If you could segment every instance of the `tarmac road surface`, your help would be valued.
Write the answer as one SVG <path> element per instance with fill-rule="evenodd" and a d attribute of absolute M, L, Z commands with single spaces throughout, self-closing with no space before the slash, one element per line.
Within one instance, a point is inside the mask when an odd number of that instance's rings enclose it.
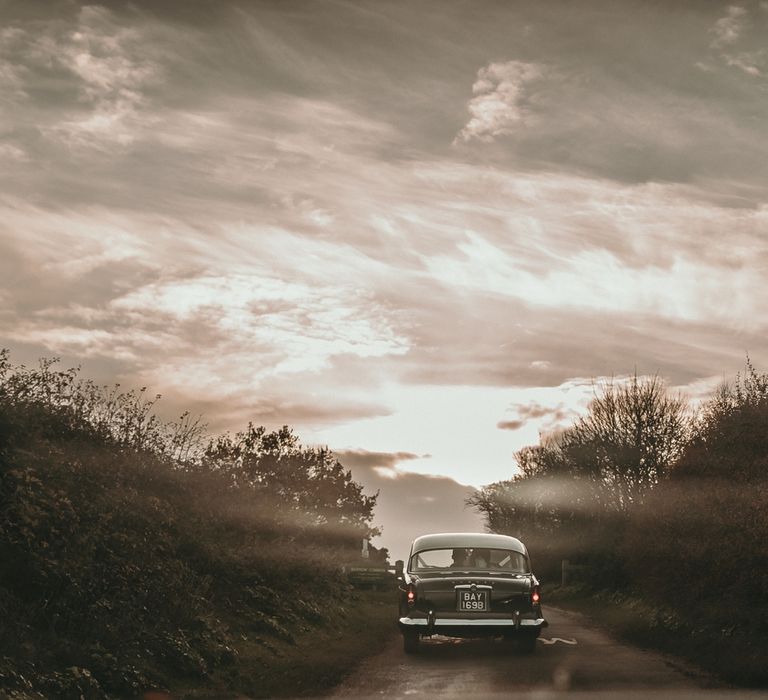
<path fill-rule="evenodd" d="M 660 654 L 635 648 L 617 641 L 582 615 L 546 606 L 544 613 L 550 624 L 543 631 L 534 654 L 521 654 L 511 643 L 493 639 L 461 640 L 439 637 L 423 639 L 419 654 L 404 655 L 400 635 L 382 653 L 368 659 L 335 690 L 334 697 L 367 697 L 410 698 L 414 697 L 467 698 L 505 697 L 561 698 L 570 691 L 585 697 L 636 698 L 682 698 L 697 697 L 718 685 L 702 672 L 671 661 Z M 720 697 L 755 697 L 751 694 L 719 688 L 712 693 Z"/>

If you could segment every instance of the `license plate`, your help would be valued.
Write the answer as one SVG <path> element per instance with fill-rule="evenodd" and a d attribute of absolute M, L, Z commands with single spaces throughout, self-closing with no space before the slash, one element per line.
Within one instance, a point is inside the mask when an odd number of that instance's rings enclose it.
<path fill-rule="evenodd" d="M 474 591 L 463 590 L 457 591 L 458 603 L 458 611 L 474 611 L 472 612 L 486 611 L 489 609 L 488 600 L 488 591 Z"/>

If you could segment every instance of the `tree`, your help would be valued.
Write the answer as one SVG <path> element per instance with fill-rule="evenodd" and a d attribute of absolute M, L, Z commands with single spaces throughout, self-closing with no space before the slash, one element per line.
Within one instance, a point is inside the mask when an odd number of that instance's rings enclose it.
<path fill-rule="evenodd" d="M 641 501 L 645 493 L 659 482 L 682 453 L 689 431 L 686 401 L 680 396 L 670 396 L 658 376 L 644 377 L 633 376 L 625 383 L 609 382 L 599 386 L 585 416 L 578 418 L 570 428 L 554 436 L 542 439 L 541 444 L 524 448 L 515 454 L 520 474 L 511 480 L 488 487 L 472 498 L 471 503 L 493 517 L 512 508 L 515 515 L 542 522 L 558 522 L 564 519 L 572 519 L 585 510 L 624 512 L 634 503 Z"/>
<path fill-rule="evenodd" d="M 720 384 L 713 397 L 704 407 L 696 424 L 696 429 L 681 456 L 673 472 L 675 479 L 693 477 L 720 479 L 734 482 L 751 483 L 768 479 L 768 374 L 758 373 L 747 356 L 744 370 L 737 375 L 734 382 Z"/>
<path fill-rule="evenodd" d="M 615 549 L 623 522 L 630 507 L 642 502 L 648 493 L 665 475 L 683 450 L 689 426 L 684 398 L 669 395 L 659 377 L 634 377 L 625 383 L 611 382 L 598 386 L 586 414 L 561 433 L 542 439 L 539 445 L 526 447 L 515 454 L 520 473 L 509 480 L 488 485 L 467 500 L 485 516 L 487 526 L 491 531 L 520 536 L 534 544 L 550 566 L 550 575 L 561 558 L 596 556 L 603 565 L 613 566 L 613 559 L 605 554 Z M 618 564 L 610 574 L 619 580 Z"/>
<path fill-rule="evenodd" d="M 635 373 L 627 383 L 608 382 L 600 387 L 585 416 L 578 419 L 572 428 L 563 434 L 560 446 L 575 474 L 596 483 L 601 494 L 601 500 L 607 508 L 625 511 L 633 504 L 641 501 L 645 494 L 659 482 L 682 453 L 689 435 L 690 421 L 687 414 L 687 403 L 682 396 L 670 396 L 659 376 L 639 377 Z"/>
<path fill-rule="evenodd" d="M 378 530 L 370 525 L 378 493 L 369 497 L 328 448 L 309 448 L 301 445 L 298 438 L 288 426 L 269 433 L 265 427 L 249 424 L 246 430 L 233 436 L 225 435 L 210 441 L 200 465 L 202 469 L 217 472 L 226 476 L 232 488 L 251 491 L 260 507 L 270 510 L 270 518 L 294 528 L 312 527 L 329 539 L 353 541 L 378 534 Z"/>

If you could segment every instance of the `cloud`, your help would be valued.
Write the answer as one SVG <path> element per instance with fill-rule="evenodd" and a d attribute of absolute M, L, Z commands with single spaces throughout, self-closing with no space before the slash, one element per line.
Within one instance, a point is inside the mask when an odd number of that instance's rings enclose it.
<path fill-rule="evenodd" d="M 391 560 L 406 559 L 411 541 L 418 536 L 432 532 L 469 531 L 484 531 L 484 521 L 476 511 L 466 505 L 466 499 L 475 492 L 475 488 L 463 485 L 448 477 L 431 476 L 401 471 L 395 468 L 398 463 L 424 457 L 409 452 L 377 453 L 364 450 L 333 450 L 344 466 L 351 470 L 353 478 L 364 486 L 368 493 L 379 492 L 375 513 L 375 523 L 383 527 L 382 536 L 373 541 L 376 546 L 385 546 L 390 550 Z"/>
<path fill-rule="evenodd" d="M 37 23 L 29 28 L 14 26 L 6 28 L 0 36 L 0 80 L 6 89 L 11 88 L 11 96 L 18 109 L 34 111 L 39 120 L 39 132 L 49 139 L 63 141 L 67 147 L 79 149 L 123 147 L 131 143 L 153 121 L 149 114 L 151 103 L 147 93 L 161 84 L 162 78 L 152 34 L 139 27 L 124 26 L 116 15 L 104 7 L 87 5 L 80 7 L 72 22 Z M 40 90 L 41 83 L 48 89 Z"/>
<path fill-rule="evenodd" d="M 115 309 L 138 317 L 154 314 L 163 315 L 169 322 L 180 323 L 191 320 L 209 325 L 222 336 L 256 348 L 278 360 L 268 364 L 270 374 L 321 370 L 333 355 L 356 355 L 362 357 L 375 357 L 392 353 L 401 354 L 407 351 L 407 342 L 395 334 L 386 322 L 384 313 L 376 313 L 375 305 L 363 294 L 353 301 L 346 296 L 346 289 L 329 286 L 321 290 L 275 278 L 231 274 L 222 276 L 167 281 L 147 286 L 113 302 Z"/>
<path fill-rule="evenodd" d="M 513 404 L 508 411 L 517 415 L 517 419 L 499 421 L 496 425 L 498 429 L 515 431 L 520 429 L 532 421 L 538 423 L 540 432 L 549 432 L 560 426 L 565 422 L 578 416 L 577 412 L 560 402 L 555 406 L 544 406 L 535 401 L 528 404 Z"/>
<path fill-rule="evenodd" d="M 528 422 L 522 418 L 517 420 L 499 421 L 497 424 L 498 429 L 514 431 L 520 429 Z"/>
<path fill-rule="evenodd" d="M 747 13 L 746 9 L 742 7 L 732 5 L 727 8 L 727 14 L 716 21 L 712 29 L 715 38 L 712 40 L 712 46 L 718 48 L 735 43 L 739 38 L 742 32 L 744 24 L 744 19 Z"/>
<path fill-rule="evenodd" d="M 481 94 L 474 96 L 481 108 L 487 105 L 489 115 L 499 114 L 503 124 L 503 148 L 499 148 L 492 118 L 473 114 L 453 144 L 472 143 L 472 148 L 456 149 L 466 158 L 477 158 L 504 167 L 552 172 L 586 173 L 626 182 L 655 182 L 765 181 L 765 153 L 751 158 L 749 149 L 766 141 L 757 122 L 748 116 L 764 109 L 762 94 L 733 79 L 733 73 L 701 59 L 706 52 L 750 75 L 764 74 L 768 53 L 764 51 L 765 19 L 740 7 L 728 13 L 716 33 L 713 29 L 723 8 L 712 6 L 702 13 L 686 8 L 675 18 L 668 16 L 669 37 L 648 24 L 651 18 L 626 7 L 596 14 L 585 8 L 579 13 L 546 13 L 537 20 L 526 7 L 531 36 L 518 36 L 505 47 L 494 44 L 498 56 L 508 56 L 512 44 L 517 62 L 537 67 L 542 73 L 529 82 L 512 80 L 508 99 L 493 90 L 496 78 L 476 81 Z M 734 151 L 724 145 L 735 140 L 742 142 Z M 655 38 L 638 43 L 639 35 Z M 502 59 L 492 65 L 508 65 Z M 695 65 L 708 66 L 708 73 Z"/>
<path fill-rule="evenodd" d="M 175 392 L 204 407 L 206 420 L 221 428 L 237 428 L 249 420 L 294 423 L 304 430 L 398 412 L 398 396 L 379 393 L 389 385 L 554 387 L 572 377 L 618 374 L 637 364 L 683 383 L 741 363 L 742 347 L 757 348 L 768 319 L 753 290 L 760 285 L 760 267 L 767 259 L 759 237 L 767 214 L 763 208 L 735 208 L 707 200 L 706 193 L 669 185 L 629 186 L 581 177 L 506 173 L 479 166 L 450 163 L 373 164 L 359 177 L 351 153 L 341 157 L 333 189 L 323 190 L 321 174 L 311 188 L 317 201 L 331 202 L 338 222 L 329 231 L 304 228 L 302 208 L 253 204 L 268 220 L 268 226 L 228 219 L 241 213 L 209 199 L 210 212 L 195 210 L 196 224 L 166 215 L 92 207 L 50 211 L 7 197 L 0 202 L 4 273 L 0 286 L 10 301 L 0 331 L 8 342 L 37 348 L 35 354 L 62 354 L 104 363 L 110 357 L 117 372 L 168 395 Z M 239 418 L 229 409 L 233 404 L 243 408 Z"/>
<path fill-rule="evenodd" d="M 691 374 L 683 357 L 696 347 L 696 366 L 706 370 L 707 357 L 725 370 L 729 334 L 758 335 L 768 321 L 753 290 L 759 287 L 764 208 L 735 208 L 707 200 L 706 193 L 670 185 L 629 186 L 581 177 L 508 173 L 485 167 L 453 163 L 415 162 L 398 166 L 334 151 L 334 183 L 308 168 L 304 174 L 316 201 L 333 208 L 337 224 L 321 232 L 304 224 L 304 209 L 280 202 L 251 205 L 268 223 L 231 220 L 242 212 L 210 197 L 207 212 L 197 204 L 194 223 L 161 213 L 91 207 L 51 211 L 6 197 L 0 205 L 9 271 L 0 284 L 14 300 L 15 317 L 8 317 L 2 335 L 18 343 L 36 343 L 48 353 L 124 358 L 126 371 L 142 371 L 141 382 L 163 389 L 193 385 L 214 396 L 267 395 L 270 406 L 282 389 L 290 395 L 275 411 L 253 402 L 254 412 L 277 420 L 289 406 L 301 406 L 298 381 L 321 393 L 338 391 L 332 385 L 355 386 L 355 395 L 343 399 L 352 408 L 370 403 L 362 397 L 390 381 L 513 386 L 556 385 L 570 377 L 622 372 L 643 358 L 682 382 Z M 289 166 L 284 174 L 264 173 L 279 193 L 295 171 Z M 355 162 L 368 167 L 361 176 Z"/>
<path fill-rule="evenodd" d="M 563 311 L 551 308 L 546 311 L 499 295 L 478 293 L 470 297 L 444 288 L 441 295 L 419 309 L 418 316 L 422 321 L 411 339 L 411 351 L 399 361 L 403 382 L 424 384 L 522 387 L 556 386 L 574 377 L 612 376 L 638 365 L 639 371 L 660 372 L 680 385 L 711 373 L 713 367 L 726 368 L 740 363 L 741 347 L 761 347 L 760 336 L 765 320 L 737 322 L 732 335 L 724 333 L 719 322 L 661 318 L 652 313 L 595 312 L 590 310 Z M 543 356 L 551 363 L 547 368 L 532 368 L 530 358 Z M 451 323 L 441 324 L 436 320 L 448 314 Z"/>
<path fill-rule="evenodd" d="M 528 111 L 526 100 L 526 88 L 533 82 L 542 77 L 544 71 L 542 66 L 518 61 L 510 61 L 503 63 L 492 63 L 478 71 L 477 78 L 472 87 L 473 97 L 467 105 L 472 118 L 462 129 L 456 137 L 456 142 L 477 140 L 489 142 L 501 135 L 508 134 L 525 122 Z"/>
<path fill-rule="evenodd" d="M 429 457 L 429 455 L 420 455 L 408 452 L 375 452 L 362 449 L 356 450 L 335 450 L 334 452 L 344 465 L 351 468 L 368 468 L 381 467 L 393 469 L 401 462 Z"/>
<path fill-rule="evenodd" d="M 727 8 L 727 14 L 716 21 L 711 31 L 714 36 L 709 47 L 719 51 L 722 58 L 728 66 L 734 67 L 753 77 L 762 77 L 764 73 L 762 67 L 766 62 L 768 54 L 764 48 L 757 48 L 753 50 L 737 49 L 744 35 L 750 28 L 748 23 L 749 13 L 744 7 L 733 5 Z"/>
<path fill-rule="evenodd" d="M 360 446 L 371 452 L 435 455 L 407 467 L 454 474 L 471 482 L 504 471 L 521 439 L 533 439 L 541 417 L 504 413 L 511 404 L 529 406 L 537 389 L 556 389 L 574 378 L 619 374 L 635 366 L 683 385 L 740 366 L 744 348 L 762 348 L 768 319 L 759 295 L 768 258 L 765 242 L 768 153 L 762 120 L 765 97 L 751 76 L 710 64 L 706 73 L 695 66 L 705 54 L 738 58 L 762 48 L 758 13 L 684 8 L 660 16 L 631 6 L 569 9 L 543 4 L 492 4 L 481 14 L 458 2 L 438 14 L 418 5 L 342 3 L 330 14 L 310 3 L 286 12 L 279 3 L 138 3 L 13 5 L 0 33 L 0 78 L 4 100 L 0 155 L 13 164 L 0 173 L 0 334 L 26 362 L 42 354 L 61 354 L 104 378 L 153 387 L 170 407 L 198 409 L 217 430 L 241 428 L 248 420 L 294 424 L 302 435 L 316 433 L 330 444 Z M 468 424 L 485 445 L 481 467 L 459 448 Z M 535 399 L 556 408 L 560 396 Z M 475 80 L 467 117 L 467 87 Z"/>

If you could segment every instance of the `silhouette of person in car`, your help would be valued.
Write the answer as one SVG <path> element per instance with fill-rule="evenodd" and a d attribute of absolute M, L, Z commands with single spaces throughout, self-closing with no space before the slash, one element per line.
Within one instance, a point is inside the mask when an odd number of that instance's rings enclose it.
<path fill-rule="evenodd" d="M 472 564 L 474 568 L 489 568 L 490 564 L 490 551 L 487 549 L 475 549 L 472 553 Z"/>
<path fill-rule="evenodd" d="M 468 551 L 462 548 L 455 548 L 452 552 L 452 560 L 451 567 L 456 568 L 461 567 L 465 567 L 469 564 L 469 560 Z"/>

